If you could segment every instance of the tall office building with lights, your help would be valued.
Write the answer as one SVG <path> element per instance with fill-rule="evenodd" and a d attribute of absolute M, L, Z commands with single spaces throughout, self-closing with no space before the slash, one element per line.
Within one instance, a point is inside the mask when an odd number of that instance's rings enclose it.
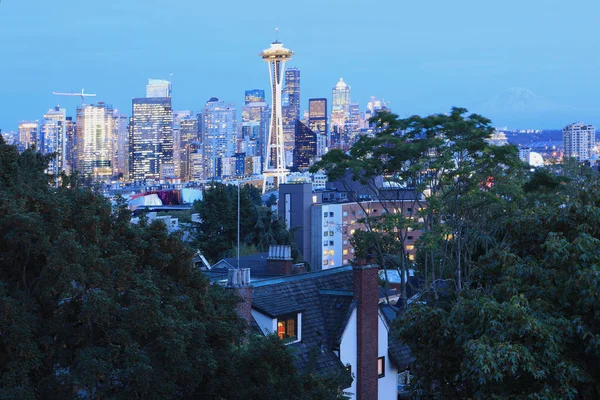
<path fill-rule="evenodd" d="M 266 102 L 263 90 L 254 90 L 250 91 L 246 91 L 245 104 L 242 108 L 242 145 L 239 151 L 244 152 L 249 156 L 263 157 L 266 152 L 265 145 L 267 138 L 269 126 L 269 108 Z M 258 93 L 260 95 L 249 96 L 249 93 Z"/>
<path fill-rule="evenodd" d="M 300 120 L 296 120 L 295 138 L 294 157 L 294 166 L 299 169 L 302 170 L 308 169 L 312 164 L 317 154 L 317 135 L 304 124 Z"/>
<path fill-rule="evenodd" d="M 588 125 L 581 122 L 579 122 L 566 126 L 563 130 L 563 138 L 564 160 L 568 160 L 569 158 L 573 158 L 580 162 L 588 161 L 594 153 L 594 147 L 596 144 L 596 128 L 592 125 Z"/>
<path fill-rule="evenodd" d="M 309 100 L 309 112 L 308 125 L 309 129 L 317 135 L 317 157 L 320 157 L 328 151 L 328 132 L 327 117 L 327 98 L 314 98 Z"/>
<path fill-rule="evenodd" d="M 282 96 L 282 114 L 283 122 L 284 142 L 285 152 L 292 152 L 294 148 L 294 138 L 296 125 L 295 121 L 300 118 L 300 70 L 297 68 L 289 68 L 285 70 L 285 85 Z M 292 165 L 292 160 L 287 159 L 288 165 Z"/>
<path fill-rule="evenodd" d="M 171 97 L 172 85 L 170 81 L 157 79 L 149 79 L 146 88 L 146 98 L 158 98 Z"/>
<path fill-rule="evenodd" d="M 52 154 L 56 155 L 49 161 L 47 172 L 57 176 L 63 171 L 67 170 L 65 161 L 67 148 L 66 137 L 66 110 L 56 106 L 44 114 L 40 128 L 40 151 L 44 154 Z"/>
<path fill-rule="evenodd" d="M 132 103 L 132 110 L 131 129 L 129 147 L 129 169 L 130 179 L 134 181 L 142 181 L 173 178 L 175 173 L 173 158 L 173 114 L 170 97 L 157 97 L 155 98 L 133 98 Z"/>
<path fill-rule="evenodd" d="M 39 125 L 38 121 L 21 121 L 18 126 L 18 137 L 19 149 L 23 150 L 33 146 L 39 146 Z"/>
<path fill-rule="evenodd" d="M 113 110 L 112 106 L 100 102 L 95 105 L 85 105 L 77 110 L 76 135 L 76 169 L 83 177 L 91 179 L 93 181 L 108 181 L 112 179 L 116 153 L 114 138 L 114 127 Z"/>
<path fill-rule="evenodd" d="M 113 122 L 114 136 L 114 140 L 116 143 L 116 160 L 114 168 L 114 176 L 128 180 L 129 178 L 129 164 L 128 160 L 129 156 L 129 117 L 119 113 L 116 109 L 113 114 L 114 124 Z"/>
<path fill-rule="evenodd" d="M 218 176 L 218 159 L 231 156 L 237 151 L 237 110 L 234 104 L 221 101 L 218 98 L 214 97 L 208 101 L 202 114 L 203 118 L 202 135 L 202 151 L 204 159 L 204 171 L 206 180 Z"/>
<path fill-rule="evenodd" d="M 268 63 L 271 84 L 272 102 L 272 107 L 269 132 L 266 145 L 265 166 L 263 173 L 263 193 L 266 189 L 268 184 L 276 189 L 281 184 L 286 182 L 286 178 L 289 172 L 286 167 L 283 126 L 282 119 L 282 87 L 286 62 L 294 55 L 292 51 L 283 47 L 283 44 L 276 40 L 271 46 L 260 54 L 261 58 Z"/>
<path fill-rule="evenodd" d="M 340 78 L 339 82 L 334 87 L 332 91 L 331 125 L 332 142 L 330 146 L 338 148 L 343 148 L 345 143 L 347 144 L 349 138 L 350 106 L 350 87 Z"/>

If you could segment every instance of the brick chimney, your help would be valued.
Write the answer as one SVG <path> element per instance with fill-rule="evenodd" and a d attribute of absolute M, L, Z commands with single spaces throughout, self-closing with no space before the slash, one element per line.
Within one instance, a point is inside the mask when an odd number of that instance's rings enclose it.
<path fill-rule="evenodd" d="M 252 321 L 252 316 L 251 312 L 252 306 L 252 297 L 253 289 L 250 283 L 250 271 L 249 267 L 244 269 L 229 269 L 228 274 L 227 289 L 234 290 L 236 294 L 240 297 L 242 301 L 236 305 L 236 310 L 239 316 L 245 320 L 250 325 Z"/>
<path fill-rule="evenodd" d="M 288 275 L 292 274 L 293 270 L 293 260 L 291 256 L 291 246 L 281 245 L 271 245 L 269 248 L 269 255 L 267 259 L 266 272 L 271 275 Z"/>
<path fill-rule="evenodd" d="M 353 286 L 354 298 L 357 303 L 357 366 L 356 371 L 357 381 L 356 386 L 357 400 L 376 400 L 378 396 L 378 294 L 378 267 L 375 263 L 367 265 L 357 265 L 353 267 Z"/>

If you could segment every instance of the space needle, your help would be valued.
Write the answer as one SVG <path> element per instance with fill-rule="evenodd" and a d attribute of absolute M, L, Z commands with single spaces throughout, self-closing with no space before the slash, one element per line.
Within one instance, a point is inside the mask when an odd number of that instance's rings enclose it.
<path fill-rule="evenodd" d="M 282 85 L 284 77 L 285 64 L 294 54 L 291 50 L 284 48 L 282 43 L 276 39 L 269 48 L 260 53 L 260 57 L 268 63 L 272 94 L 272 103 L 271 122 L 268 136 L 264 169 L 263 174 L 263 193 L 266 191 L 267 181 L 272 181 L 273 188 L 277 189 L 280 184 L 285 183 L 289 171 L 286 167 L 284 145 L 284 139 L 282 117 Z"/>

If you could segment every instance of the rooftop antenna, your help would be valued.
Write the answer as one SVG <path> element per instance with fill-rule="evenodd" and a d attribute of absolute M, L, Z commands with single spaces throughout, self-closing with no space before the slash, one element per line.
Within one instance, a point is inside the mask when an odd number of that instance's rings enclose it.
<path fill-rule="evenodd" d="M 275 28 L 276 38 L 275 43 L 279 43 L 278 38 L 278 29 L 277 27 Z"/>

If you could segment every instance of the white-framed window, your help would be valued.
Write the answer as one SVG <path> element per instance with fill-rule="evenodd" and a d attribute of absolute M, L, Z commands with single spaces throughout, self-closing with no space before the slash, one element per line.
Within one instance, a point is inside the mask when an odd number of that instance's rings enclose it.
<path fill-rule="evenodd" d="M 381 357 L 379 357 L 377 362 L 378 374 L 378 378 L 386 377 L 385 376 L 385 356 Z"/>

